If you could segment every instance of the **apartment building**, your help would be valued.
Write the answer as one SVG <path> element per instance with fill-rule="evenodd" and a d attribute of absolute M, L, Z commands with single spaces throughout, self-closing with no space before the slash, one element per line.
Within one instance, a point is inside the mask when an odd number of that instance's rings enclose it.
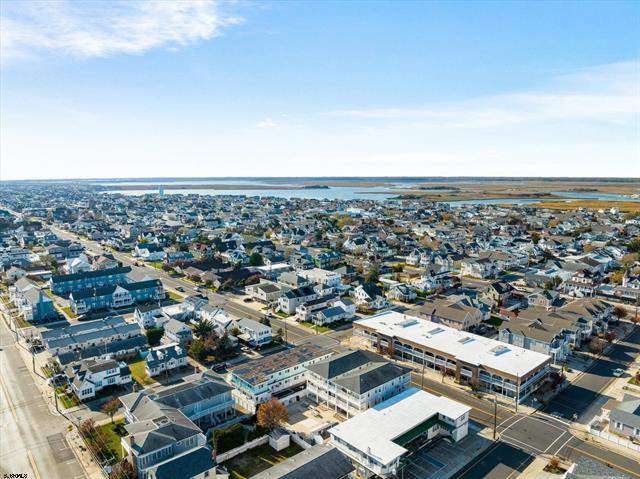
<path fill-rule="evenodd" d="M 143 281 L 126 283 L 121 285 L 112 285 L 100 287 L 75 290 L 69 295 L 69 302 L 72 310 L 77 314 L 83 314 L 96 310 L 127 307 L 137 303 L 152 301 L 159 301 L 165 298 L 165 293 L 161 281 L 157 279 Z"/>
<path fill-rule="evenodd" d="M 307 368 L 312 365 L 329 357 L 331 353 L 313 344 L 305 344 L 281 352 L 260 358 L 232 368 L 228 376 L 228 382 L 235 387 L 233 394 L 238 407 L 250 413 L 255 413 L 259 404 L 266 402 L 274 396 L 285 404 L 296 402 L 306 396 Z"/>
<path fill-rule="evenodd" d="M 83 272 L 79 273 L 62 275 L 53 275 L 50 280 L 51 291 L 55 294 L 59 295 L 72 292 L 70 291 L 92 288 L 99 288 L 112 285 L 123 284 L 127 282 L 127 276 L 131 271 L 131 267 L 118 267 L 109 269 Z"/>
<path fill-rule="evenodd" d="M 327 406 L 348 417 L 359 413 L 405 390 L 411 382 L 411 369 L 392 363 L 381 356 L 371 352 L 362 350 L 354 350 L 332 356 L 315 364 L 307 366 L 307 391 L 308 397 L 316 402 Z"/>

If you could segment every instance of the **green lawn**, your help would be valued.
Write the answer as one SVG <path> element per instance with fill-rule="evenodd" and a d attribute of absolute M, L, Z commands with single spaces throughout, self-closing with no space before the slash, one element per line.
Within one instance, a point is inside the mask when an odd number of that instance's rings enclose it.
<path fill-rule="evenodd" d="M 299 322 L 298 324 L 302 326 L 313 330 L 318 332 L 319 333 L 324 333 L 330 331 L 332 329 L 326 326 L 317 326 L 312 323 L 308 322 Z"/>
<path fill-rule="evenodd" d="M 62 407 L 62 408 L 67 409 L 79 405 L 78 400 L 75 394 L 69 395 L 64 392 L 64 385 L 56 388 L 55 392 Z"/>
<path fill-rule="evenodd" d="M 159 261 L 155 262 L 148 262 L 147 264 L 151 265 L 152 266 L 157 269 L 162 269 L 163 265 L 163 262 Z"/>
<path fill-rule="evenodd" d="M 337 329 L 350 323 L 350 321 L 345 320 L 341 320 L 332 323 L 326 326 L 317 326 L 317 331 L 320 333 L 325 333 L 325 332 L 337 330 Z M 301 322 L 297 323 L 303 326 L 311 329 L 316 330 L 316 326 L 312 323 L 308 322 Z"/>
<path fill-rule="evenodd" d="M 122 426 L 124 425 L 124 419 L 116 421 L 97 427 L 98 430 L 102 431 L 106 439 L 107 446 L 118 458 L 118 460 L 122 458 L 122 449 L 120 440 L 123 435 L 126 435 L 126 432 Z"/>
<path fill-rule="evenodd" d="M 14 317 L 15 322 L 19 328 L 26 328 L 32 326 L 29 322 L 25 320 L 22 316 L 18 315 Z"/>
<path fill-rule="evenodd" d="M 78 315 L 72 311 L 70 306 L 65 307 L 61 308 L 60 308 L 68 317 L 72 319 L 78 317 Z"/>
<path fill-rule="evenodd" d="M 633 377 L 628 380 L 628 383 L 631 383 L 629 384 L 640 386 L 640 381 L 635 377 Z"/>
<path fill-rule="evenodd" d="M 149 377 L 145 369 L 145 363 L 144 359 L 136 359 L 138 360 L 129 363 L 128 365 L 130 369 L 132 377 L 136 382 L 142 386 L 148 386 L 156 383 L 156 381 Z"/>
<path fill-rule="evenodd" d="M 176 301 L 181 301 L 183 300 L 183 296 L 182 296 L 177 293 L 171 291 L 167 291 L 167 294 L 170 299 Z"/>
<path fill-rule="evenodd" d="M 292 442 L 290 446 L 281 451 L 277 452 L 267 444 L 257 447 L 224 462 L 223 464 L 229 472 L 232 479 L 246 479 L 251 477 L 297 454 L 302 451 L 302 448 Z"/>

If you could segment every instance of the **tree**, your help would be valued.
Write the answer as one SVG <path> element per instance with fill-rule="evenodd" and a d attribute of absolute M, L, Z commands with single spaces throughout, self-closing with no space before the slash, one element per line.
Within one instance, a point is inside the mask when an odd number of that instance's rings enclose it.
<path fill-rule="evenodd" d="M 627 245 L 629 251 L 633 253 L 640 253 L 640 237 L 637 237 L 630 241 Z"/>
<path fill-rule="evenodd" d="M 205 360 L 206 356 L 206 350 L 204 346 L 203 341 L 199 339 L 195 339 L 191 344 L 189 348 L 188 353 L 191 357 L 199 361 Z"/>
<path fill-rule="evenodd" d="M 375 283 L 379 280 L 379 270 L 377 266 L 373 266 L 367 273 L 365 277 L 366 282 Z"/>
<path fill-rule="evenodd" d="M 113 423 L 113 417 L 117 412 L 120 406 L 120 402 L 118 398 L 114 397 L 105 403 L 102 407 L 102 411 L 106 414 L 108 414 L 110 418 L 112 423 Z"/>
<path fill-rule="evenodd" d="M 89 438 L 95 436 L 96 431 L 94 419 L 89 418 L 79 423 L 78 430 L 81 436 L 85 438 Z"/>
<path fill-rule="evenodd" d="M 589 351 L 594 354 L 599 354 L 603 352 L 605 346 L 604 341 L 598 338 L 592 338 L 588 344 Z"/>
<path fill-rule="evenodd" d="M 147 339 L 150 346 L 155 346 L 159 345 L 162 338 L 164 334 L 164 328 L 154 328 L 156 327 L 147 329 L 146 334 Z"/>
<path fill-rule="evenodd" d="M 262 257 L 259 252 L 255 252 L 253 253 L 252 253 L 249 259 L 249 265 L 252 266 L 261 266 L 265 263 Z"/>
<path fill-rule="evenodd" d="M 616 306 L 613 311 L 614 316 L 615 316 L 620 320 L 626 317 L 627 316 L 627 312 L 626 309 L 620 306 Z"/>
<path fill-rule="evenodd" d="M 289 418 L 287 409 L 278 399 L 272 398 L 267 402 L 260 405 L 257 412 L 257 424 L 264 427 L 270 431 L 272 431 L 283 423 L 288 421 Z"/>
<path fill-rule="evenodd" d="M 205 338 L 212 333 L 214 328 L 212 322 L 208 320 L 204 319 L 197 322 L 193 330 L 196 335 L 200 338 Z"/>
<path fill-rule="evenodd" d="M 533 244 L 536 245 L 539 243 L 540 239 L 540 234 L 536 232 L 532 232 L 534 233 L 531 233 L 531 239 Z"/>
<path fill-rule="evenodd" d="M 282 328 L 278 328 L 275 335 L 275 339 L 277 342 L 281 342 L 283 338 L 284 332 Z"/>
<path fill-rule="evenodd" d="M 112 470 L 108 477 L 111 479 L 133 479 L 137 476 L 133 467 L 131 463 L 130 463 L 125 457 L 112 466 Z"/>
<path fill-rule="evenodd" d="M 606 341 L 610 343 L 614 341 L 616 338 L 617 337 L 617 333 L 615 331 L 611 330 L 612 331 L 608 331 L 605 336 Z"/>

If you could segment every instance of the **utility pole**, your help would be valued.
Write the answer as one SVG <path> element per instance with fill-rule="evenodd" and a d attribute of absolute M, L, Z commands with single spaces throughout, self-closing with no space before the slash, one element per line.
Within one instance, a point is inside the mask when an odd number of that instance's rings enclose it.
<path fill-rule="evenodd" d="M 425 351 L 423 350 L 422 366 L 421 375 L 421 389 L 424 389 L 424 378 L 426 361 L 425 360 Z"/>
<path fill-rule="evenodd" d="M 518 409 L 519 397 L 520 388 L 519 373 L 517 373 L 516 391 L 515 410 L 516 414 L 518 413 Z"/>
<path fill-rule="evenodd" d="M 495 395 L 495 390 L 494 392 L 494 415 L 493 434 L 493 438 L 494 442 L 496 440 L 497 422 L 497 398 Z"/>
<path fill-rule="evenodd" d="M 286 346 L 288 343 L 287 324 L 286 318 L 283 318 L 284 326 L 285 344 Z"/>

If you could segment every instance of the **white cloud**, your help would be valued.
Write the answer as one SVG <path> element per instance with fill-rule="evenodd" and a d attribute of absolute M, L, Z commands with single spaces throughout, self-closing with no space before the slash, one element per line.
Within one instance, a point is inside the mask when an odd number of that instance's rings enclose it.
<path fill-rule="evenodd" d="M 217 36 L 223 27 L 240 23 L 241 19 L 222 13 L 214 0 L 161 1 L 163 0 L 73 2 L 66 1 L 3 2 L 1 11 L 2 33 L 0 41 L 3 62 L 35 57 L 47 51 L 82 58 L 105 57 L 121 54 L 139 54 L 161 47 L 170 49 L 191 44 Z"/>
<path fill-rule="evenodd" d="M 565 75 L 554 78 L 546 88 L 539 90 L 509 93 L 475 98 L 460 102 L 439 104 L 421 108 L 390 108 L 356 109 L 333 111 L 330 115 L 365 119 L 404 122 L 417 127 L 446 128 L 485 128 L 527 123 L 582 120 L 626 124 L 637 122 L 640 111 L 640 96 L 638 88 L 640 78 L 638 62 L 624 62 L 585 69 L 572 75 Z"/>
<path fill-rule="evenodd" d="M 275 128 L 279 125 L 270 118 L 268 117 L 258 123 L 256 127 L 263 129 L 268 129 Z"/>

